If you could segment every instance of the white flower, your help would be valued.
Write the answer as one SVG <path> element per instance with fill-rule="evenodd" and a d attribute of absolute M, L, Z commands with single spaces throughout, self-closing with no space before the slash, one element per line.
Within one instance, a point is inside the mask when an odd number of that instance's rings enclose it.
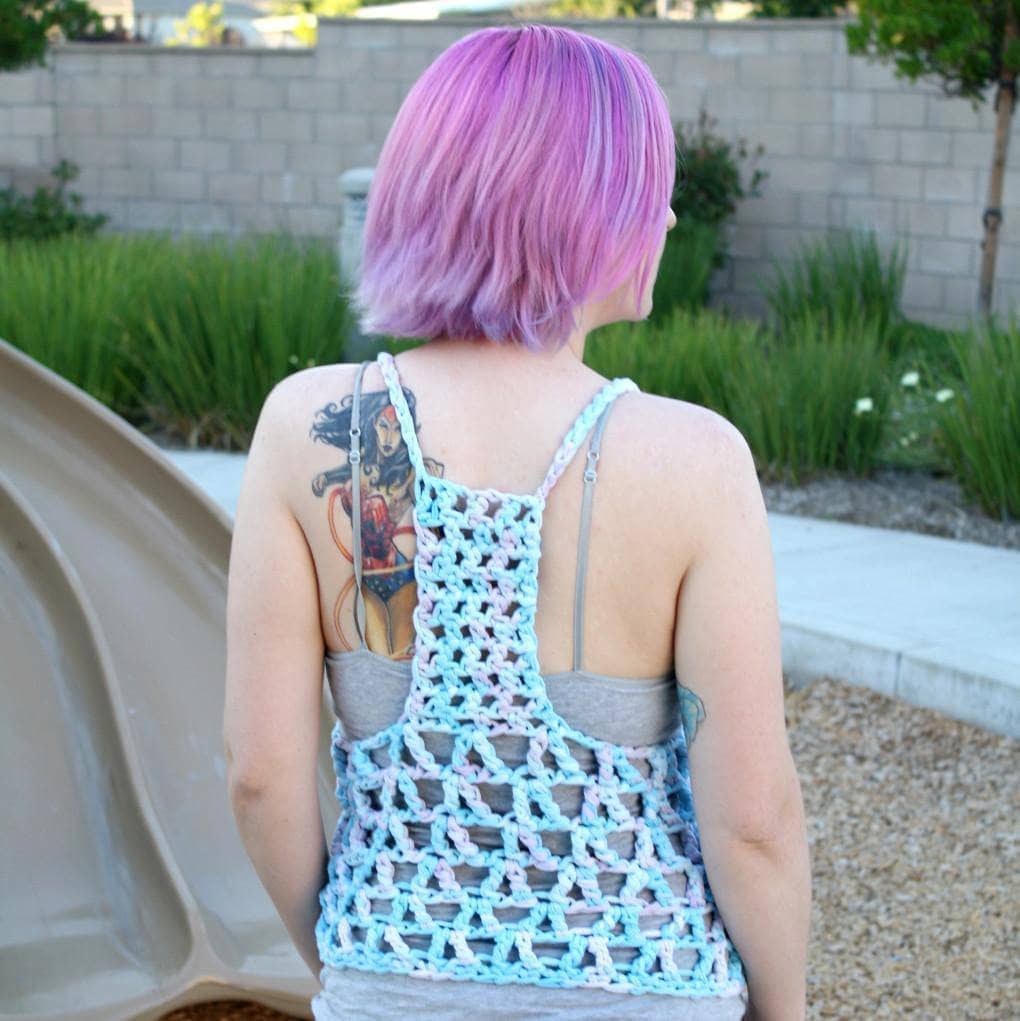
<path fill-rule="evenodd" d="M 855 405 L 854 414 L 858 415 L 864 412 L 873 410 L 873 403 L 871 397 L 858 398 Z"/>
<path fill-rule="evenodd" d="M 942 403 L 953 397 L 954 391 L 948 388 L 944 388 L 936 392 L 934 396 L 936 400 Z"/>
<path fill-rule="evenodd" d="M 901 385 L 905 387 L 916 386 L 919 381 L 919 373 L 916 371 L 911 371 L 904 374 L 901 379 Z"/>

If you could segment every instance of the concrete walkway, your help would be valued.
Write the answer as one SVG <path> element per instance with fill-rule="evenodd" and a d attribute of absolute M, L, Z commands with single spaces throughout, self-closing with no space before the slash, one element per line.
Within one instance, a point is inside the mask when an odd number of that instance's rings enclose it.
<path fill-rule="evenodd" d="M 784 669 L 794 684 L 806 683 L 824 673 L 1002 733 L 1020 737 L 1020 552 L 912 533 L 774 513 L 769 515 L 777 575 Z M 245 455 L 164 450 L 167 456 L 233 516 L 244 467 Z"/>

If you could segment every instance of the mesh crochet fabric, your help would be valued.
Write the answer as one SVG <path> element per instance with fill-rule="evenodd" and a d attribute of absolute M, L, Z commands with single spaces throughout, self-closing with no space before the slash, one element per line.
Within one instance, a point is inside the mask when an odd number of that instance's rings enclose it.
<path fill-rule="evenodd" d="M 702 862 L 682 726 L 660 744 L 631 747 L 604 742 L 571 727 L 552 707 L 539 668 L 534 625 L 543 514 L 547 495 L 608 403 L 638 386 L 626 376 L 609 381 L 575 419 L 535 494 L 473 489 L 427 472 L 392 356 L 382 351 L 378 360 L 414 471 L 415 574 L 418 591 L 411 687 L 401 715 L 393 724 L 361 741 L 349 741 L 338 721 L 331 734 L 340 816 L 330 845 L 329 882 L 319 893 L 318 948 L 324 965 L 429 978 L 599 988 L 622 993 L 659 993 L 687 997 L 738 995 L 746 989 L 743 966 L 716 910 Z M 561 786 L 580 794 L 580 814 L 567 817 L 551 794 Z M 497 749 L 510 735 L 527 745 L 522 764 L 508 764 Z M 632 835 L 634 852 L 625 858 L 609 846 L 612 833 Z M 441 782 L 443 800 L 430 804 L 420 795 L 419 782 Z M 549 888 L 532 889 L 528 876 L 535 868 L 556 876 Z M 487 826 L 500 835 L 499 846 L 480 846 L 471 837 Z M 674 959 L 682 947 L 696 952 L 696 963 L 685 968 Z M 618 892 L 609 894 L 599 882 L 612 873 L 620 880 Z M 429 907 L 455 905 L 454 917 L 435 918 Z M 681 896 L 666 879 L 679 873 L 687 880 Z M 599 913 L 591 925 L 572 924 L 572 915 Z M 429 843 L 414 842 L 410 828 L 431 833 Z"/>

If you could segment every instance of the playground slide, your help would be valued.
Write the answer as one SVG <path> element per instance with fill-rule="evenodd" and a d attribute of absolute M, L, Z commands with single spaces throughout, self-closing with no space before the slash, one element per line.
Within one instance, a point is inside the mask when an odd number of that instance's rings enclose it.
<path fill-rule="evenodd" d="M 7 343 L 0 340 L 0 759 L 7 805 L 0 843 L 0 1021 L 150 1021 L 184 1005 L 222 998 L 250 999 L 306 1019 L 317 983 L 300 959 L 243 850 L 228 799 L 221 735 L 225 660 L 225 604 L 231 518 L 163 455 L 158 447 L 100 403 Z M 326 834 L 337 823 L 328 735 L 334 716 L 325 683 L 318 791 Z"/>

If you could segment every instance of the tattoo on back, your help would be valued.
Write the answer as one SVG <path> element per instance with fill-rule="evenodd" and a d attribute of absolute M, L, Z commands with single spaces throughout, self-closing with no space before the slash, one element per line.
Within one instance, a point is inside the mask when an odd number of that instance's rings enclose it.
<path fill-rule="evenodd" d="M 414 649 L 413 611 L 417 597 L 412 557 L 401 552 L 394 539 L 401 534 L 415 535 L 409 517 L 413 502 L 414 471 L 387 391 L 362 392 L 359 407 L 361 435 L 361 464 L 353 467 L 346 458 L 350 442 L 353 393 L 316 411 L 309 435 L 313 441 L 326 443 L 345 451 L 344 463 L 314 476 L 310 486 L 315 497 L 324 497 L 331 536 L 340 553 L 353 564 L 353 552 L 340 541 L 336 526 L 337 503 L 353 524 L 352 468 L 360 469 L 363 594 L 367 613 L 365 641 L 369 650 L 394 659 L 411 659 Z M 355 596 L 353 579 L 338 595 L 333 608 L 333 624 L 340 639 L 349 649 L 357 648 L 357 634 L 347 637 L 341 624 L 347 602 L 352 604 Z M 443 464 L 426 456 L 427 471 L 441 477 L 445 469 Z M 402 388 L 413 420 L 417 400 L 407 387 Z"/>

